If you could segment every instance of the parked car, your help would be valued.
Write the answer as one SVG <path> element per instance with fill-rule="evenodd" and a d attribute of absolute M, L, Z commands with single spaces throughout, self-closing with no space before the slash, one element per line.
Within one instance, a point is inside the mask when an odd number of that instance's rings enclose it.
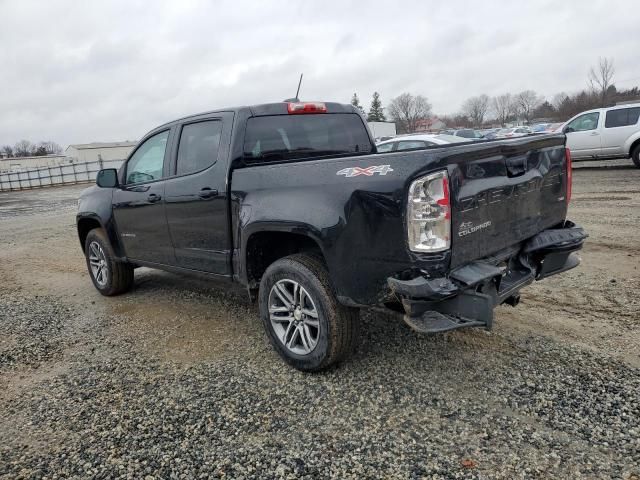
<path fill-rule="evenodd" d="M 546 131 L 550 124 L 551 123 L 540 123 L 529 126 L 531 133 L 541 133 Z"/>
<path fill-rule="evenodd" d="M 468 140 L 463 138 L 450 135 L 438 134 L 411 134 L 409 135 L 398 136 L 386 141 L 380 142 L 376 144 L 379 153 L 427 148 L 431 146 L 442 145 L 453 143 L 467 142 Z"/>
<path fill-rule="evenodd" d="M 636 103 L 592 110 L 580 113 L 565 123 L 562 130 L 567 135 L 567 144 L 576 159 L 591 159 L 620 157 L 631 158 L 636 166 L 640 168 L 640 103 Z"/>
<path fill-rule="evenodd" d="M 483 139 L 483 136 L 478 132 L 472 129 L 460 129 L 454 130 L 450 129 L 442 132 L 441 133 L 449 135 L 461 137 L 470 140 L 478 140 Z"/>
<path fill-rule="evenodd" d="M 512 128 L 504 128 L 497 131 L 494 138 L 508 138 L 525 136 L 530 134 L 532 132 L 526 127 L 514 127 Z"/>
<path fill-rule="evenodd" d="M 560 122 L 561 123 L 552 123 L 548 125 L 544 132 L 545 133 L 557 133 L 561 132 L 564 123 Z"/>
<path fill-rule="evenodd" d="M 488 129 L 480 130 L 477 132 L 485 139 L 491 140 L 496 138 L 496 135 L 500 128 L 492 128 Z"/>
<path fill-rule="evenodd" d="M 351 105 L 313 102 L 286 102 L 214 111 L 182 118 L 152 129 L 140 142 L 119 170 L 101 169 L 94 186 L 80 194 L 76 227 L 92 283 L 105 296 L 121 294 L 134 285 L 134 269 L 141 266 L 197 275 L 241 285 L 259 305 L 260 316 L 272 345 L 287 363 L 307 372 L 324 369 L 348 356 L 357 341 L 360 308 L 376 307 L 405 312 L 404 320 L 418 332 L 438 332 L 466 327 L 492 328 L 494 306 L 505 303 L 516 306 L 523 286 L 577 266 L 585 232 L 566 219 L 571 192 L 571 166 L 564 135 L 474 143 L 446 143 L 438 148 L 378 154 L 361 111 Z"/>

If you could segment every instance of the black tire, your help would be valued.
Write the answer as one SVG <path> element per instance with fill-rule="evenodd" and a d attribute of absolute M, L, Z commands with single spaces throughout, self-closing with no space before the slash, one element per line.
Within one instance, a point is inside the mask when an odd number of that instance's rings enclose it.
<path fill-rule="evenodd" d="M 134 270 L 132 265 L 124 262 L 118 261 L 104 230 L 100 228 L 96 228 L 89 232 L 85 241 L 85 256 L 89 275 L 95 287 L 102 295 L 109 296 L 113 296 L 126 292 L 132 287 L 134 280 Z M 104 277 L 97 278 L 91 266 L 91 260 L 92 254 L 95 258 L 96 249 L 105 258 L 102 267 L 106 273 Z"/>
<path fill-rule="evenodd" d="M 288 364 L 301 371 L 318 371 L 326 369 L 348 357 L 355 349 L 359 334 L 359 309 L 342 306 L 337 300 L 332 289 L 327 270 L 322 261 L 316 257 L 305 254 L 296 254 L 278 260 L 269 266 L 261 280 L 259 294 L 260 315 L 271 344 L 280 355 Z M 316 344 L 309 353 L 299 354 L 287 347 L 276 331 L 269 312 L 270 298 L 273 306 L 272 288 L 279 282 L 284 280 L 293 284 L 297 283 L 304 289 L 304 295 L 309 296 L 317 314 L 318 329 L 311 327 L 316 334 Z M 302 341 L 303 333 L 297 336 Z M 283 338 L 288 338 L 285 332 Z"/>
<path fill-rule="evenodd" d="M 632 153 L 631 157 L 636 167 L 640 168 L 640 145 L 637 145 L 632 152 Z"/>

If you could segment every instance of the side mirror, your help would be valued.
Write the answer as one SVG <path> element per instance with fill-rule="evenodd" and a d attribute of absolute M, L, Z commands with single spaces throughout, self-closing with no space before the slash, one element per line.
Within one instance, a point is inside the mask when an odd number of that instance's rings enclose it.
<path fill-rule="evenodd" d="M 564 127 L 563 132 L 564 133 L 571 133 L 575 131 L 575 129 L 571 127 L 567 126 L 568 127 Z"/>
<path fill-rule="evenodd" d="M 113 168 L 103 169 L 98 172 L 96 179 L 96 183 L 99 187 L 106 188 L 112 188 L 117 187 L 118 183 L 117 170 Z"/>

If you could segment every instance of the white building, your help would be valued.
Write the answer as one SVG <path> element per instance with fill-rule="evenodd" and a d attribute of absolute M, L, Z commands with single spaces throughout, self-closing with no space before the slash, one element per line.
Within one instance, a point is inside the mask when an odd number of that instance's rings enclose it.
<path fill-rule="evenodd" d="M 130 153 L 137 144 L 137 142 L 123 141 L 125 142 L 110 142 L 112 143 L 97 142 L 86 144 L 81 144 L 69 145 L 65 151 L 66 156 L 74 159 L 74 161 L 82 163 L 87 162 L 91 162 L 100 160 L 123 160 L 127 158 Z"/>
<path fill-rule="evenodd" d="M 45 167 L 51 167 L 71 163 L 72 160 L 63 155 L 46 155 L 42 156 L 22 157 L 0 158 L 0 173 L 15 172 L 20 172 Z"/>
<path fill-rule="evenodd" d="M 367 122 L 370 130 L 374 138 L 378 138 L 386 136 L 396 136 L 396 126 L 394 122 Z"/>

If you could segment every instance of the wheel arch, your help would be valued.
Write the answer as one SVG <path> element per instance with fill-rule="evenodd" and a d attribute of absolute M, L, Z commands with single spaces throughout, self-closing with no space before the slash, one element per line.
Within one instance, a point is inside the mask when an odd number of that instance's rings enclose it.
<path fill-rule="evenodd" d="M 91 230 L 98 228 L 102 228 L 106 233 L 110 243 L 115 253 L 119 259 L 124 258 L 123 250 L 118 239 L 117 234 L 113 225 L 103 223 L 99 216 L 95 214 L 84 214 L 78 216 L 76 220 L 77 224 L 77 230 L 79 239 L 83 253 L 85 252 L 85 244 L 87 236 Z"/>
<path fill-rule="evenodd" d="M 637 133 L 637 138 L 634 139 L 630 145 L 628 152 L 629 158 L 631 158 L 636 148 L 640 147 L 640 132 L 638 135 Z"/>
<path fill-rule="evenodd" d="M 270 225 L 257 229 L 253 229 L 246 235 L 246 239 L 243 243 L 241 261 L 239 267 L 239 280 L 247 285 L 250 290 L 258 287 L 261 278 L 268 266 L 277 260 L 292 254 L 306 252 L 313 254 L 327 264 L 320 239 L 307 229 L 292 229 L 290 224 L 286 226 L 278 225 Z"/>

